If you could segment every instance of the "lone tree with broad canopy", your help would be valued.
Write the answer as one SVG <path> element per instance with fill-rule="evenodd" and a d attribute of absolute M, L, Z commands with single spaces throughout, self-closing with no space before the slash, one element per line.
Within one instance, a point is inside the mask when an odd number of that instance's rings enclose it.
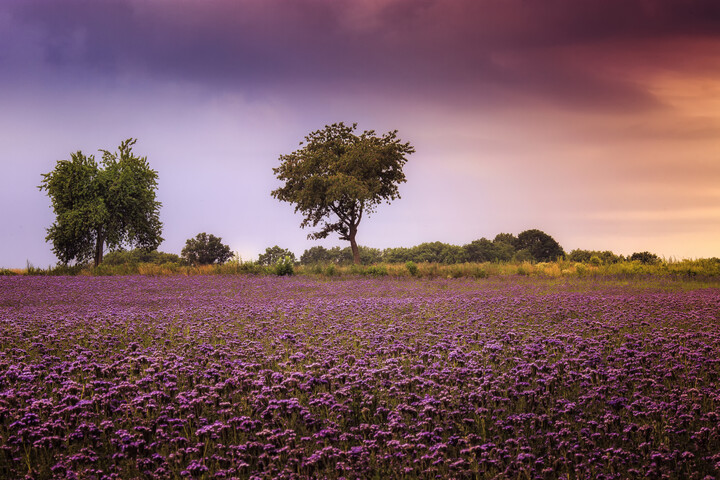
<path fill-rule="evenodd" d="M 548 262 L 553 261 L 559 258 L 563 258 L 565 254 L 558 242 L 549 235 L 537 229 L 532 229 L 521 232 L 518 236 L 515 244 L 518 251 L 527 249 L 535 261 L 542 262 Z"/>
<path fill-rule="evenodd" d="M 116 153 L 101 149 L 102 161 L 98 165 L 93 155 L 87 156 L 80 151 L 71 154 L 71 159 L 58 161 L 54 170 L 44 175 L 39 190 L 45 190 L 50 198 L 56 218 L 55 222 L 47 231 L 46 241 L 52 241 L 54 253 L 65 265 L 72 261 L 83 262 L 93 259 L 95 267 L 102 263 L 105 245 L 112 249 L 117 249 L 126 244 L 146 250 L 155 250 L 163 240 L 161 236 L 162 224 L 159 219 L 160 202 L 156 201 L 157 172 L 149 167 L 146 157 L 138 157 L 131 152 L 136 140 L 131 138 L 122 142 Z"/>
<path fill-rule="evenodd" d="M 232 252 L 229 246 L 222 243 L 222 238 L 203 232 L 198 234 L 194 238 L 186 240 L 186 244 L 181 253 L 182 258 L 192 265 L 222 264 L 232 257 Z"/>
<path fill-rule="evenodd" d="M 406 181 L 403 168 L 408 156 L 416 150 L 408 143 L 402 143 L 397 137 L 397 130 L 378 136 L 371 130 L 358 135 L 354 133 L 358 125 L 347 126 L 342 122 L 327 126 L 306 136 L 302 148 L 290 154 L 280 156 L 280 166 L 273 169 L 275 176 L 285 184 L 271 193 L 278 200 L 295 203 L 295 211 L 303 214 L 302 228 L 320 226 L 320 230 L 307 235 L 312 239 L 321 239 L 336 231 L 342 240 L 349 241 L 355 265 L 361 263 L 356 237 L 358 227 L 364 215 L 374 212 L 378 204 L 399 198 L 398 185 Z"/>

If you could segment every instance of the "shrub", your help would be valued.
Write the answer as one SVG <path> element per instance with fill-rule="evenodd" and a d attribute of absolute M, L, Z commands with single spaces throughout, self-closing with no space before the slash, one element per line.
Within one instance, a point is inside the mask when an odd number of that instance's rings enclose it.
<path fill-rule="evenodd" d="M 176 262 L 166 262 L 161 264 L 161 268 L 164 270 L 167 270 L 173 273 L 176 273 L 180 268 L 180 264 Z"/>
<path fill-rule="evenodd" d="M 575 270 L 577 274 L 577 275 L 581 276 L 587 273 L 588 269 L 586 265 L 582 263 L 576 263 L 575 266 Z"/>
<path fill-rule="evenodd" d="M 576 263 L 590 263 L 592 257 L 598 257 L 602 264 L 611 265 L 609 264 L 614 264 L 622 260 L 622 257 L 617 255 L 610 251 L 596 251 L 576 249 L 568 254 L 567 260 Z"/>
<path fill-rule="evenodd" d="M 250 261 L 244 262 L 239 265 L 236 270 L 240 273 L 255 274 L 259 274 L 265 271 L 264 267 L 255 262 Z"/>
<path fill-rule="evenodd" d="M 289 256 L 285 256 L 279 259 L 278 259 L 274 266 L 274 271 L 275 275 L 282 276 L 288 276 L 293 275 L 294 271 L 294 259 Z"/>
<path fill-rule="evenodd" d="M 418 272 L 418 268 L 416 264 L 412 261 L 408 261 L 405 263 L 405 267 L 412 277 L 413 276 L 417 276 Z"/>
<path fill-rule="evenodd" d="M 602 265 L 602 260 L 596 255 L 592 255 L 594 256 L 591 256 L 588 262 L 588 263 L 592 266 L 598 267 Z"/>
<path fill-rule="evenodd" d="M 265 253 L 260 255 L 258 260 L 258 264 L 266 266 L 272 266 L 276 265 L 281 260 L 288 257 L 293 264 L 295 261 L 295 255 L 289 249 L 285 249 L 275 245 L 275 246 L 266 248 Z"/>
<path fill-rule="evenodd" d="M 384 276 L 388 275 L 388 272 L 386 267 L 382 265 L 372 265 L 368 267 L 367 267 L 364 273 L 367 275 L 378 276 Z"/>
<path fill-rule="evenodd" d="M 527 262 L 523 263 L 517 267 L 517 274 L 520 275 L 524 276 L 528 276 L 530 275 L 532 271 L 532 266 Z"/>

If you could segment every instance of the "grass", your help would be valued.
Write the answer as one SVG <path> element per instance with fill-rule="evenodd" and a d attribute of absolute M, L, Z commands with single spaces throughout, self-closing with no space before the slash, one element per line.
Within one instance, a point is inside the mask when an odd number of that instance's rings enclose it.
<path fill-rule="evenodd" d="M 379 263 L 371 265 L 338 265 L 334 264 L 298 265 L 294 266 L 294 274 L 311 277 L 344 277 L 349 276 L 443 278 L 480 278 L 516 276 L 551 278 L 576 277 L 601 277 L 636 278 L 650 276 L 658 277 L 691 278 L 699 280 L 720 278 L 720 258 L 694 260 L 666 261 L 651 265 L 641 263 L 637 261 L 627 261 L 603 265 L 595 265 L 564 260 L 537 263 L 523 262 L 442 264 L 438 263 Z M 86 266 L 59 266 L 43 269 L 30 265 L 25 269 L 0 269 L 0 275 L 72 275 L 95 276 L 136 275 L 163 276 L 174 275 L 228 275 L 243 274 L 272 275 L 278 272 L 275 266 L 264 266 L 251 262 L 232 262 L 220 265 L 189 266 L 173 263 L 156 264 L 150 263 L 129 263 L 117 265 L 102 264 L 98 267 Z"/>

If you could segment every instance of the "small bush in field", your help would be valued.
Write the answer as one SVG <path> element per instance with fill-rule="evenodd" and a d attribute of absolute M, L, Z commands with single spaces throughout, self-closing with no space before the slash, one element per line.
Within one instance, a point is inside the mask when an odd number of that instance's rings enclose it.
<path fill-rule="evenodd" d="M 523 263 L 517 267 L 517 274 L 519 275 L 526 276 L 530 275 L 531 271 L 531 267 L 528 263 Z"/>
<path fill-rule="evenodd" d="M 275 246 L 266 248 L 265 253 L 261 254 L 258 259 L 258 264 L 266 266 L 272 266 L 276 265 L 279 261 L 287 257 L 294 263 L 296 259 L 294 253 L 287 249 L 282 248 L 276 245 Z"/>
<path fill-rule="evenodd" d="M 274 268 L 274 273 L 279 276 L 288 276 L 293 275 L 294 271 L 294 264 L 293 259 L 289 256 L 285 256 L 276 261 Z"/>
<path fill-rule="evenodd" d="M 384 276 L 388 275 L 388 273 L 387 268 L 383 265 L 372 265 L 368 267 L 367 268 L 364 273 L 367 275 L 376 276 Z"/>
<path fill-rule="evenodd" d="M 592 255 L 594 256 L 591 256 L 588 262 L 588 263 L 592 266 L 598 267 L 602 265 L 602 260 L 596 255 Z"/>
<path fill-rule="evenodd" d="M 418 268 L 416 263 L 412 261 L 409 261 L 405 263 L 405 267 L 412 277 L 413 276 L 417 276 L 418 272 Z"/>

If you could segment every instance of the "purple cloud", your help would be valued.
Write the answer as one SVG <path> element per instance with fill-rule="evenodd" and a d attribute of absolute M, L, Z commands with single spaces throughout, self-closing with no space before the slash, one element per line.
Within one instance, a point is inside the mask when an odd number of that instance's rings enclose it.
<path fill-rule="evenodd" d="M 76 0 L 60 2 L 39 0 L 10 3 L 10 11 L 15 21 L 38 31 L 46 62 L 56 68 L 74 69 L 100 76 L 140 75 L 167 81 L 181 79 L 233 90 L 250 91 L 292 86 L 308 91 L 355 89 L 451 96 L 460 89 L 465 100 L 487 102 L 500 95 L 525 95 L 576 108 L 646 109 L 657 105 L 653 97 L 638 84 L 605 75 L 605 66 L 590 56 L 569 57 L 566 49 L 581 48 L 604 52 L 634 47 L 638 42 L 662 41 L 679 37 L 719 37 L 720 6 L 708 0 L 654 4 L 638 1 L 566 1 L 530 2 L 519 0 L 508 2 L 485 1 L 391 0 L 370 2 L 300 1 L 137 2 L 129 0 L 99 2 Z"/>

